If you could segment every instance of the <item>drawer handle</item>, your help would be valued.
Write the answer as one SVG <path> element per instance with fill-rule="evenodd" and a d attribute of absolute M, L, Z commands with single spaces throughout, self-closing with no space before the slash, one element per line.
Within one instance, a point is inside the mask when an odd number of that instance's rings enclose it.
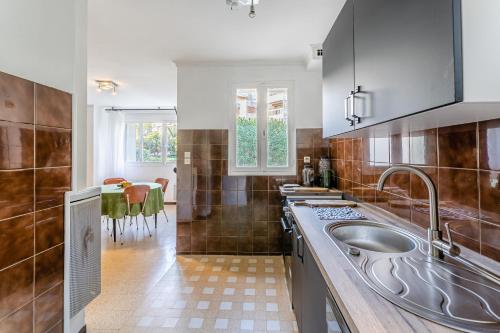
<path fill-rule="evenodd" d="M 354 126 L 354 120 L 350 118 L 349 117 L 349 111 L 348 113 L 349 105 L 349 99 L 351 98 L 351 94 L 347 96 L 344 101 L 344 111 L 345 119 L 349 122 L 349 126 Z"/>
<path fill-rule="evenodd" d="M 355 91 L 351 91 L 351 93 L 349 96 L 351 103 L 351 116 L 354 122 L 358 124 L 361 122 L 361 117 L 357 116 L 355 113 L 355 95 L 361 91 L 361 86 L 357 86 Z"/>

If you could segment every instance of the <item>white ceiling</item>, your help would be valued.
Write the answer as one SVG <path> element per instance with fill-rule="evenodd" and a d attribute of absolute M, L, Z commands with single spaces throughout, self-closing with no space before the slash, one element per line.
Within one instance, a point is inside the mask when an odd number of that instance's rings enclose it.
<path fill-rule="evenodd" d="M 176 63 L 207 62 L 306 62 L 310 54 L 310 44 L 322 43 L 345 0 L 261 0 L 256 7 L 257 17 L 250 20 L 247 7 L 230 12 L 225 0 L 89 0 L 88 27 L 88 58 L 89 104 L 131 107 L 176 105 Z M 118 96 L 96 92 L 94 83 L 95 79 L 111 79 L 120 84 Z"/>

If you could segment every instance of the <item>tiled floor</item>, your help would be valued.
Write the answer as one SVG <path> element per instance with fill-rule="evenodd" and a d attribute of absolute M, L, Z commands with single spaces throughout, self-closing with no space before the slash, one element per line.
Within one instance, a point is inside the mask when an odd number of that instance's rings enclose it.
<path fill-rule="evenodd" d="M 104 236 L 103 241 L 103 293 L 90 305 L 86 314 L 89 333 L 131 332 L 296 332 L 296 325 L 285 284 L 282 257 L 205 256 L 174 256 L 175 225 L 160 220 L 158 229 L 151 239 L 142 237 L 142 230 L 139 230 L 139 236 L 127 236 L 123 246 L 113 244 Z M 175 219 L 174 210 L 169 209 L 168 213 L 171 221 Z"/>

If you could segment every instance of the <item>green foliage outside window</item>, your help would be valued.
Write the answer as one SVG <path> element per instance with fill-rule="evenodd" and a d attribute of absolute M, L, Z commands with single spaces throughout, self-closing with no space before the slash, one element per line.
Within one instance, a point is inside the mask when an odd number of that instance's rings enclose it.
<path fill-rule="evenodd" d="M 237 119 L 236 130 L 237 142 L 236 153 L 237 167 L 257 167 L 257 120 L 254 118 L 244 118 L 242 117 Z M 268 141 L 267 145 L 268 153 L 268 166 L 273 167 L 284 167 L 288 166 L 288 137 L 287 122 L 279 119 L 268 119 Z"/>
<path fill-rule="evenodd" d="M 146 162 L 162 162 L 162 145 L 161 128 L 154 127 L 153 124 L 147 123 L 143 123 L 143 160 Z"/>
<path fill-rule="evenodd" d="M 284 167 L 288 166 L 288 137 L 287 122 L 283 120 L 279 119 L 274 119 L 270 118 L 272 119 L 268 119 L 267 130 L 268 134 L 267 143 L 267 151 L 268 155 L 267 162 L 269 167 Z"/>
<path fill-rule="evenodd" d="M 166 159 L 169 161 L 175 161 L 177 157 L 177 127 L 175 126 L 167 126 L 166 128 L 167 142 L 167 154 Z"/>
<path fill-rule="evenodd" d="M 243 117 L 237 119 L 236 130 L 237 142 L 236 153 L 237 167 L 257 167 L 257 120 L 254 118 L 241 118 Z"/>

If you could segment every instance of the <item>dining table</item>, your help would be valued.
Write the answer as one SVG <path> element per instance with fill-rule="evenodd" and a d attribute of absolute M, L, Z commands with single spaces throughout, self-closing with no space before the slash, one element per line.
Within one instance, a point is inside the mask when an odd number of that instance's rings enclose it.
<path fill-rule="evenodd" d="M 124 218 L 128 215 L 127 203 L 123 194 L 125 189 L 117 184 L 111 184 L 109 185 L 101 185 L 101 215 L 113 220 L 112 234 L 114 242 L 116 242 L 116 226 L 117 220 Z M 146 185 L 150 187 L 150 191 L 145 204 L 143 213 L 145 217 L 154 216 L 155 228 L 157 227 L 157 215 L 163 208 L 164 202 L 162 189 L 162 185 L 154 182 L 136 182 L 131 185 Z M 130 215 L 135 216 L 141 213 L 142 208 L 140 204 L 132 204 Z"/>

